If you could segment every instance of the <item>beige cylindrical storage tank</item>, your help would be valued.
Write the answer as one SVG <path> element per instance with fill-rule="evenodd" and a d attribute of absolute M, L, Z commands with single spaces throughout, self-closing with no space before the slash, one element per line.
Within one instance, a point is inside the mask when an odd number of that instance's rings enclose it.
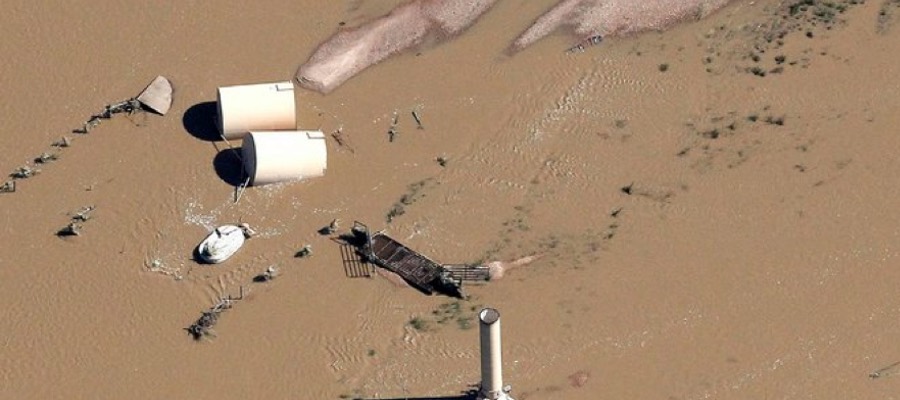
<path fill-rule="evenodd" d="M 323 176 L 327 167 L 327 153 L 325 135 L 320 131 L 253 131 L 244 137 L 242 149 L 244 167 L 251 180 L 250 184 L 256 186 L 279 182 L 292 181 Z"/>
<path fill-rule="evenodd" d="M 282 82 L 224 87 L 218 88 L 217 96 L 220 132 L 227 139 L 237 139 L 241 138 L 251 131 L 276 130 L 297 130 L 294 91 L 294 87 L 291 81 Z"/>

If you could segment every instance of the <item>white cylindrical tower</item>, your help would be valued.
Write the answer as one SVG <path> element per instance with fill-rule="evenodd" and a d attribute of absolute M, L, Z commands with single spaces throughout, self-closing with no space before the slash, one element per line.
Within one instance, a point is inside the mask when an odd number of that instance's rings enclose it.
<path fill-rule="evenodd" d="M 504 388 L 502 374 L 502 357 L 500 323 L 500 313 L 494 308 L 485 308 L 479 313 L 480 325 L 481 365 L 482 378 L 481 387 L 478 398 L 484 400 L 512 400 L 507 393 L 508 389 Z"/>

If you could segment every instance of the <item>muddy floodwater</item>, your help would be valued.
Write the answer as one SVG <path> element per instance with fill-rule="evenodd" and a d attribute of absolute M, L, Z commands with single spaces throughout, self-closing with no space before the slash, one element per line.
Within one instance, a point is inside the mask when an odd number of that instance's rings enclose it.
<path fill-rule="evenodd" d="M 513 53 L 509 47 L 555 6 L 597 2 L 497 0 L 467 30 L 451 37 L 424 36 L 413 46 L 361 71 L 325 95 L 297 86 L 298 127 L 326 133 L 328 172 L 317 179 L 247 188 L 235 204 L 235 153 L 215 133 L 217 87 L 292 80 L 300 67 L 327 39 L 388 15 L 401 1 L 152 2 L 111 4 L 9 0 L 0 5 L 0 128 L 0 169 L 13 184 L 0 198 L 0 399 L 443 399 L 458 395 L 480 381 L 477 311 L 489 305 L 502 314 L 504 377 L 516 399 L 900 399 L 900 111 L 900 1 L 739 0 L 666 29 L 585 41 L 583 25 L 563 25 Z M 444 264 L 531 261 L 505 271 L 502 279 L 466 287 L 467 299 L 425 295 L 368 269 L 351 266 L 336 236 L 349 230 L 356 220 Z M 120 113 L 85 133 L 72 133 L 106 105 L 133 97 L 158 74 L 172 80 L 175 101 L 166 115 Z M 195 247 L 217 225 L 245 222 L 258 233 L 223 264 L 203 265 L 192 260 Z M 195 340 L 185 328 L 240 289 L 207 335 Z M 334 235 L 317 232 L 339 219 Z M 255 279 L 272 267 L 272 279 Z"/>

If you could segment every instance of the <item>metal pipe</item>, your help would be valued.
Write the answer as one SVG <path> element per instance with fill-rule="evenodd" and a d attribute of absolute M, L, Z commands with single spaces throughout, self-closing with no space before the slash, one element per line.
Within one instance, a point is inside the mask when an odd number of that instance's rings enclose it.
<path fill-rule="evenodd" d="M 504 400 L 509 398 L 503 386 L 502 369 L 502 359 L 500 325 L 500 314 L 496 309 L 490 308 L 485 308 L 479 313 L 480 325 L 481 367 L 482 375 L 481 390 L 479 396 L 480 399 L 491 400 Z"/>

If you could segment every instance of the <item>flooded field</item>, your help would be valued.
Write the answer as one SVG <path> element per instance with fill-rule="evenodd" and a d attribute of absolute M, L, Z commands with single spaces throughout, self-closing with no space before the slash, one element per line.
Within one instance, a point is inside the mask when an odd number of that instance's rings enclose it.
<path fill-rule="evenodd" d="M 563 1 L 497 1 L 463 33 L 449 38 L 430 37 L 358 73 L 327 94 L 296 88 L 299 128 L 323 130 L 328 141 L 328 171 L 319 179 L 247 188 L 238 203 L 227 170 L 235 162 L 227 144 L 214 138 L 216 89 L 221 86 L 291 80 L 323 41 L 390 13 L 401 1 L 284 1 L 105 5 L 78 0 L 57 4 L 12 0 L 0 17 L 2 124 L 0 170 L 15 175 L 24 165 L 35 172 L 15 179 L 15 192 L 0 193 L 0 308 L 3 318 L 0 398 L 385 399 L 437 399 L 458 395 L 480 381 L 477 311 L 489 305 L 503 314 L 504 376 L 516 400 L 633 398 L 638 399 L 887 399 L 900 397 L 900 268 L 900 214 L 896 213 L 900 170 L 900 3 L 893 0 L 737 1 L 661 31 L 590 40 L 591 31 L 558 29 L 512 53 L 509 47 L 543 15 Z M 336 235 L 348 231 L 357 219 L 441 263 L 455 264 L 536 258 L 493 282 L 466 286 L 467 299 L 425 295 L 383 277 L 350 273 Z M 168 114 L 115 115 L 87 133 L 72 133 L 105 105 L 133 97 L 158 74 L 172 80 L 175 100 Z M 216 225 L 247 222 L 258 232 L 234 257 L 219 265 L 198 265 L 191 253 Z M 237 297 L 243 286 L 244 296 L 219 316 L 211 334 L 195 341 L 185 329 L 223 298 Z M 254 282 L 270 266 L 280 271 L 276 279 Z M 335 236 L 317 232 L 336 218 L 340 221 Z M 79 222 L 79 235 L 57 235 L 73 221 Z M 308 244 L 312 254 L 295 257 Z"/>

